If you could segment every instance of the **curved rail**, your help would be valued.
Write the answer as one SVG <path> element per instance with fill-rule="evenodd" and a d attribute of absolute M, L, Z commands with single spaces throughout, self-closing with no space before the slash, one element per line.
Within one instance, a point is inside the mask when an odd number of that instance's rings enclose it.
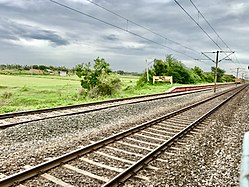
<path fill-rule="evenodd" d="M 50 160 L 28 169 L 7 177 L 1 180 L 0 181 L 0 186 L 9 186 L 20 182 L 30 178 L 55 167 L 68 162 L 74 159 L 91 152 L 104 146 L 111 143 L 121 139 L 141 130 L 151 126 L 164 120 L 195 107 L 213 99 L 237 89 L 237 88 L 231 90 L 222 92 L 215 95 L 199 102 L 192 104 L 191 105 L 170 113 L 151 121 L 144 123 L 140 125 L 114 135 L 84 147 L 73 151 L 56 158 Z M 153 157 L 155 157 L 160 151 L 156 149 L 156 154 L 152 152 L 151 158 L 145 158 L 139 161 L 144 164 L 148 162 Z M 184 134 L 184 132 L 180 132 L 168 141 L 163 144 L 160 148 L 164 147 L 170 143 L 177 137 Z M 185 129 L 188 130 L 192 128 L 196 123 L 204 118 L 203 116 L 201 119 L 197 120 L 192 124 Z M 118 182 L 123 181 L 125 175 L 121 175 L 122 180 L 118 177 Z M 132 171 L 136 171 L 137 166 L 132 165 Z M 238 89 L 240 90 L 235 92 L 237 93 L 246 87 L 244 86 Z M 117 181 L 114 182 L 116 185 Z M 105 185 L 109 185 L 108 183 Z"/>

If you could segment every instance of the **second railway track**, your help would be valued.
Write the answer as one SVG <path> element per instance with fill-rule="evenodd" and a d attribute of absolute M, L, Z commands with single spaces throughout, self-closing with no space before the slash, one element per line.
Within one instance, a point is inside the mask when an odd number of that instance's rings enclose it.
<path fill-rule="evenodd" d="M 30 122 L 37 121 L 59 117 L 66 116 L 81 114 L 101 110 L 116 107 L 124 105 L 133 104 L 149 101 L 168 98 L 181 96 L 191 94 L 208 91 L 212 90 L 208 86 L 207 88 L 203 88 L 199 90 L 195 90 L 191 91 L 176 93 L 169 93 L 157 94 L 142 96 L 137 96 L 129 98 L 123 98 L 104 101 L 75 105 L 60 107 L 44 109 L 30 111 L 26 111 L 16 112 L 4 114 L 0 114 L 0 129 L 2 129 L 21 124 Z M 233 86 L 232 84 L 227 86 Z"/>
<path fill-rule="evenodd" d="M 181 137 L 188 134 L 194 127 L 222 105 L 246 87 L 244 86 L 235 89 L 223 92 L 199 102 L 170 113 L 154 120 L 147 122 L 105 139 L 91 144 L 56 158 L 51 158 L 47 161 L 36 166 L 31 166 L 27 169 L 16 174 L 6 177 L 0 181 L 0 186 L 18 185 L 20 183 L 24 186 L 53 186 L 57 185 L 66 186 L 116 186 L 122 184 L 128 179 L 135 176 L 141 180 L 150 180 L 149 178 L 135 174 L 144 167 L 151 170 L 159 169 L 148 164 L 153 160 L 164 163 L 163 159 L 156 159 L 158 155 L 166 151 L 169 155 L 173 149 L 172 145 Z"/>

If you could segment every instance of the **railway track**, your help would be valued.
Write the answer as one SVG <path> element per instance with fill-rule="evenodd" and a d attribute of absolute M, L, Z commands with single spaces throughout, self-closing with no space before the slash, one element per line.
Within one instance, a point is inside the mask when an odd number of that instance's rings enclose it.
<path fill-rule="evenodd" d="M 159 169 L 148 164 L 153 160 L 164 163 L 165 160 L 156 158 L 162 153 L 169 154 L 173 154 L 175 148 L 174 145 L 182 136 L 192 136 L 188 133 L 199 123 L 206 119 L 212 113 L 247 86 L 242 86 L 237 88 L 219 93 L 204 100 L 170 113 L 154 120 L 150 121 L 107 138 L 78 149 L 56 158 L 50 158 L 45 162 L 36 166 L 27 166 L 27 169 L 16 174 L 6 177 L 0 181 L 0 186 L 20 185 L 23 186 L 53 186 L 57 185 L 64 186 L 117 186 L 124 183 L 128 178 L 135 177 L 145 181 L 150 179 L 142 175 L 135 175 L 138 171 L 144 168 L 151 170 Z"/>
<path fill-rule="evenodd" d="M 1 129 L 21 124 L 29 122 L 36 121 L 63 116 L 67 116 L 86 113 L 109 108 L 118 107 L 118 106 L 132 104 L 161 99 L 180 96 L 185 95 L 201 92 L 204 92 L 209 90 L 212 88 L 205 88 L 207 89 L 202 88 L 204 89 L 177 93 L 170 93 L 156 94 L 144 96 L 139 96 L 128 98 L 123 98 L 104 101 L 98 102 L 75 105 L 60 107 L 53 108 L 28 111 L 16 112 L 4 114 L 0 114 L 0 129 Z"/>

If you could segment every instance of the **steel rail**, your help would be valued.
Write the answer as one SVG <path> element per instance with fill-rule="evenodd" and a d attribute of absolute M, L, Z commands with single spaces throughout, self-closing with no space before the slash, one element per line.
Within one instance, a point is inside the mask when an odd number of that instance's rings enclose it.
<path fill-rule="evenodd" d="M 212 85 L 208 84 L 209 85 L 201 85 L 187 86 L 187 88 L 195 88 L 197 87 L 201 89 L 197 90 L 195 89 L 189 90 L 184 90 L 184 89 L 186 86 L 175 87 L 180 89 L 174 92 L 168 92 L 155 94 L 151 94 L 139 96 L 135 96 L 126 98 L 122 98 L 106 100 L 103 101 L 93 102 L 81 104 L 72 105 L 49 108 L 33 110 L 23 111 L 16 112 L 12 112 L 1 114 L 0 115 L 0 119 L 2 119 L 19 116 L 29 114 L 35 114 L 45 112 L 49 112 L 59 110 L 76 108 L 83 107 L 93 106 L 101 104 L 106 104 L 116 102 L 124 101 L 129 100 L 147 98 L 147 97 L 164 96 L 164 94 L 166 98 L 168 97 L 172 97 L 184 95 L 206 91 L 211 89 Z M 220 84 L 220 86 L 224 86 L 231 85 L 233 84 Z M 156 97 L 155 100 L 157 99 Z M 160 99 L 162 98 L 157 98 Z"/>
<path fill-rule="evenodd" d="M 111 136 L 99 141 L 94 143 L 70 152 L 63 155 L 42 163 L 40 164 L 25 170 L 9 176 L 1 180 L 0 181 L 0 185 L 1 187 L 5 187 L 10 186 L 14 184 L 17 184 L 25 180 L 40 174 L 48 170 L 60 165 L 68 162 L 85 154 L 89 153 L 106 145 L 123 138 L 148 127 L 161 121 L 165 119 L 167 119 L 185 111 L 218 97 L 222 95 L 237 89 L 241 87 L 237 87 L 237 88 L 230 89 L 216 94 L 215 95 L 190 105 L 183 108 L 167 114 L 158 118 L 141 124 L 137 126 Z"/>
<path fill-rule="evenodd" d="M 110 108 L 112 108 L 125 105 L 134 104 L 149 101 L 156 100 L 168 98 L 191 94 L 210 90 L 210 88 L 206 89 L 196 90 L 191 91 L 176 93 L 171 93 L 157 94 L 142 96 L 138 96 L 130 98 L 113 99 L 113 100 L 102 101 L 89 103 L 79 105 L 75 105 L 59 107 L 54 108 L 44 109 L 29 111 L 17 112 L 4 114 L 0 114 L 0 119 L 5 119 L 7 118 L 28 115 L 43 113 L 46 113 L 60 110 L 71 109 L 81 107 L 85 107 L 94 106 L 100 104 L 106 104 L 115 102 L 119 102 L 129 100 L 136 99 L 140 99 L 149 97 L 158 96 L 162 95 L 162 97 L 152 98 L 136 101 L 132 101 L 128 103 L 119 103 L 112 105 L 108 106 L 104 106 L 97 108 L 91 109 L 75 112 L 63 114 L 61 114 L 53 116 L 49 116 L 36 119 L 34 119 L 12 123 L 0 125 L 0 129 L 2 129 L 30 122 L 38 121 L 46 119 L 50 119 L 58 117 L 74 115 L 92 112 Z"/>
<path fill-rule="evenodd" d="M 124 183 L 124 182 L 135 174 L 150 162 L 153 160 L 172 145 L 175 141 L 183 136 L 187 133 L 206 118 L 212 114 L 213 112 L 217 110 L 223 105 L 240 92 L 248 86 L 246 85 L 241 88 L 233 94 L 216 106 L 200 117 L 174 136 L 152 151 L 135 163 L 125 170 L 109 181 L 102 186 L 103 187 L 108 187 L 117 186 Z"/>
<path fill-rule="evenodd" d="M 194 91 L 192 90 L 188 92 L 172 93 L 167 93 L 153 94 L 140 96 L 136 96 L 127 98 L 123 98 L 113 99 L 103 101 L 93 102 L 81 104 L 65 106 L 50 108 L 34 110 L 23 111 L 6 113 L 7 114 L 0 114 L 0 119 L 8 118 L 13 117 L 30 114 L 35 114 L 45 112 L 49 112 L 58 110 L 69 109 L 75 108 L 92 106 L 102 104 L 106 104 L 110 103 L 123 101 L 136 99 L 140 99 L 149 97 L 160 96 L 164 96 L 165 94 L 165 97 L 161 97 L 157 99 L 179 96 L 184 95 L 206 91 L 212 89 L 210 88 L 206 88 L 208 89 L 194 90 Z M 147 99 L 149 100 L 153 100 L 158 98 L 153 98 L 155 99 Z M 144 101 L 139 101 L 141 102 L 145 101 L 143 100 Z"/>

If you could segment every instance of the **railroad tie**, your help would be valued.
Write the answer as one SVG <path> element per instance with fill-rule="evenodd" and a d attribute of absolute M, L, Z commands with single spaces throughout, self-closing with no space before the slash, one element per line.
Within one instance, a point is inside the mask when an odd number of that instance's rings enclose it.
<path fill-rule="evenodd" d="M 116 148 L 109 146 L 104 147 L 115 151 L 121 152 L 125 154 L 132 155 L 139 157 L 144 157 L 145 155 L 132 152 L 131 152 L 117 148 Z"/>
<path fill-rule="evenodd" d="M 45 174 L 41 174 L 40 177 L 44 178 L 60 186 L 65 187 L 74 187 L 74 186 L 59 179 L 47 173 L 43 173 Z M 29 169 L 33 166 L 27 165 L 23 167 L 26 169 Z"/>
<path fill-rule="evenodd" d="M 157 147 L 161 145 L 159 144 L 157 144 L 143 141 L 135 139 L 135 138 L 126 137 L 126 139 L 130 140 L 141 143 L 148 145 L 155 146 Z"/>
<path fill-rule="evenodd" d="M 132 161 L 118 157 L 113 156 L 102 152 L 97 151 L 96 153 L 109 158 L 120 161 L 126 163 L 133 164 L 136 162 Z M 152 166 L 148 166 L 150 165 L 146 166 L 146 168 L 156 170 L 160 169 L 159 168 Z"/>
<path fill-rule="evenodd" d="M 157 138 L 149 136 L 148 136 L 138 133 L 133 134 L 136 136 L 140 136 L 146 138 L 158 141 L 163 141 L 163 142 L 167 140 L 165 139 Z"/>
<path fill-rule="evenodd" d="M 138 146 L 134 144 L 127 143 L 122 141 L 117 141 L 119 142 L 115 142 L 117 143 L 131 147 L 145 150 L 150 151 L 154 150 L 152 149 L 140 146 Z"/>
<path fill-rule="evenodd" d="M 87 171 L 85 171 L 81 169 L 80 169 L 68 164 L 66 164 L 61 167 L 63 167 L 76 172 L 78 173 L 89 177 L 92 178 L 105 182 L 108 182 L 109 180 L 108 178 L 96 175 L 91 173 Z"/>

